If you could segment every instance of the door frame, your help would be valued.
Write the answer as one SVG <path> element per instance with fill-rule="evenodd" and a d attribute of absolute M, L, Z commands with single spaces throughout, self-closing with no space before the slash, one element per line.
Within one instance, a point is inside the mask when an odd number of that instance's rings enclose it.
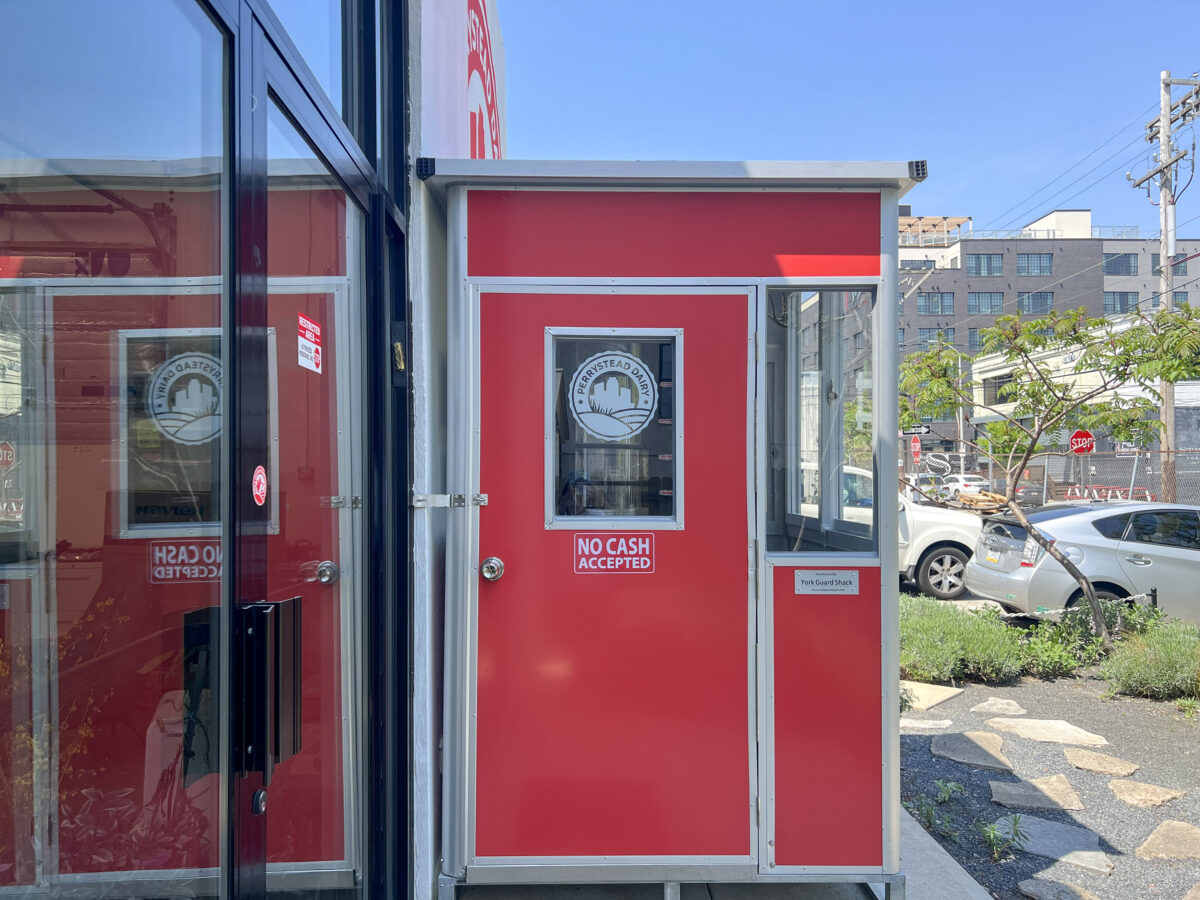
<path fill-rule="evenodd" d="M 461 290 L 451 291 L 448 314 L 449 384 L 448 399 L 449 417 L 447 481 L 452 491 L 463 493 L 462 505 L 451 498 L 447 533 L 443 790 L 443 872 L 476 883 L 563 881 L 568 871 L 576 879 L 614 881 L 711 880 L 744 881 L 758 874 L 763 810 L 760 804 L 760 720 L 757 698 L 761 664 L 756 644 L 760 618 L 756 495 L 759 446 L 757 442 L 758 365 L 756 349 L 764 295 L 756 281 L 747 279 L 668 279 L 649 283 L 641 279 L 472 279 L 465 276 L 465 241 L 451 243 L 451 270 L 461 272 Z M 746 670 L 747 854 L 743 856 L 582 857 L 478 858 L 475 849 L 475 798 L 479 561 L 479 504 L 473 500 L 487 491 L 480 481 L 480 300 L 483 293 L 602 295 L 628 294 L 744 296 L 746 302 L 745 451 L 747 599 Z M 452 188 L 450 234 L 466 234 L 454 225 L 456 213 L 465 221 L 465 189 Z M 541 510 L 544 498 L 530 498 Z"/>

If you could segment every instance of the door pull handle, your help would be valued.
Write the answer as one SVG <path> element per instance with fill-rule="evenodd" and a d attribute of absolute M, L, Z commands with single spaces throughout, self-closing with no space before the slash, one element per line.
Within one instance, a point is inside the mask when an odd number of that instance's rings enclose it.
<path fill-rule="evenodd" d="M 1147 566 L 1152 564 L 1152 560 L 1146 557 L 1138 555 L 1140 556 L 1134 556 L 1126 557 L 1127 561 L 1139 566 Z"/>

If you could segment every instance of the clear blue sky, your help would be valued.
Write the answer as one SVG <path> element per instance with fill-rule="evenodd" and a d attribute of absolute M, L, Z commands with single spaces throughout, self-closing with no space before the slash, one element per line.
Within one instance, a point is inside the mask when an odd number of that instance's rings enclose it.
<path fill-rule="evenodd" d="M 506 53 L 507 156 L 514 158 L 647 159 L 928 159 L 931 178 L 906 196 L 915 214 L 973 216 L 975 229 L 1017 227 L 1055 208 L 1092 208 L 1094 225 L 1140 225 L 1144 237 L 1158 233 L 1158 209 L 1125 181 L 1125 171 L 1145 172 L 1149 155 L 1143 125 L 1157 114 L 1159 71 L 1185 78 L 1200 69 L 1200 4 L 1190 0 L 1135 2 L 1056 0 L 975 3 L 831 2 L 789 0 L 496 0 Z M 1200 236 L 1200 203 L 1199 178 L 1177 203 L 1181 236 Z M 1190 151 L 1194 133 L 1187 127 L 1181 137 Z"/>

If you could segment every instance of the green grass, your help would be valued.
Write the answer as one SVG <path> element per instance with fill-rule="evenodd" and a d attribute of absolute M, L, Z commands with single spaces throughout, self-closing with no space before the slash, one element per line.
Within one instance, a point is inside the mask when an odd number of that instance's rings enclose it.
<path fill-rule="evenodd" d="M 1102 673 L 1117 692 L 1162 700 L 1200 697 L 1200 627 L 1180 621 L 1169 621 L 1138 635 L 1131 636 L 1121 642 L 1103 664 Z"/>
<path fill-rule="evenodd" d="M 965 612 L 952 605 L 931 598 L 900 596 L 900 665 L 902 677 L 920 682 L 941 682 L 966 679 L 992 683 L 1011 681 L 1021 674 L 1025 664 L 1020 634 L 994 615 Z"/>

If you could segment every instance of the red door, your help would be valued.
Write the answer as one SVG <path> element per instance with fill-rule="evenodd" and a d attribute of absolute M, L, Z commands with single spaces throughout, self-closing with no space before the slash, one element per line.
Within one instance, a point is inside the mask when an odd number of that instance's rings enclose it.
<path fill-rule="evenodd" d="M 708 293 L 696 288 L 690 293 L 481 293 L 480 298 L 480 489 L 489 499 L 479 510 L 479 550 L 474 859 L 584 856 L 752 858 L 753 739 L 750 703 L 751 592 L 748 501 L 748 377 L 751 305 L 747 292 Z"/>

